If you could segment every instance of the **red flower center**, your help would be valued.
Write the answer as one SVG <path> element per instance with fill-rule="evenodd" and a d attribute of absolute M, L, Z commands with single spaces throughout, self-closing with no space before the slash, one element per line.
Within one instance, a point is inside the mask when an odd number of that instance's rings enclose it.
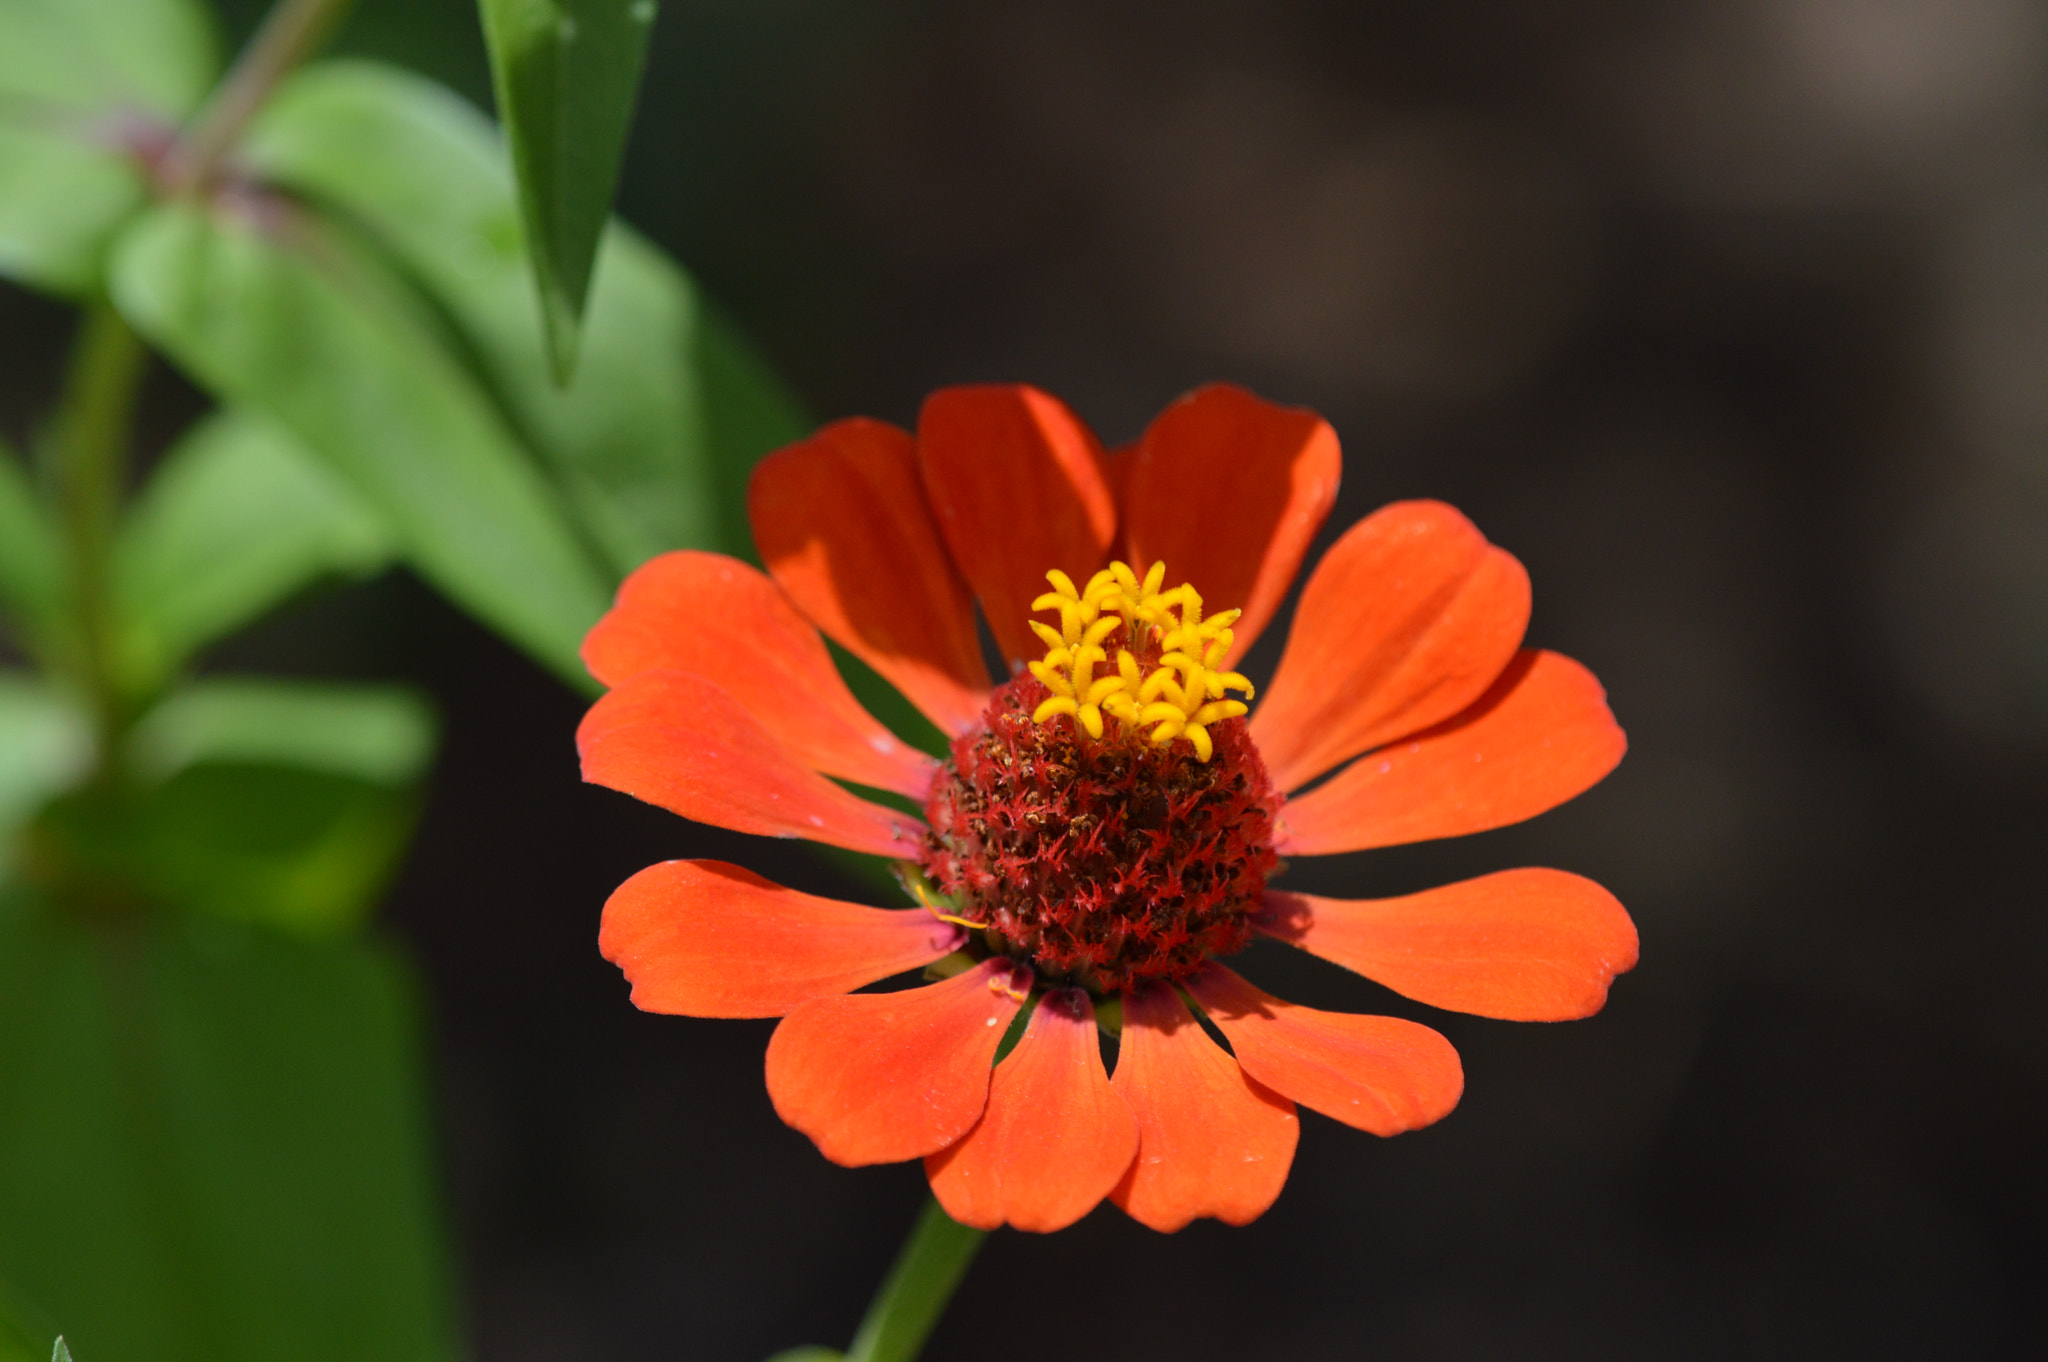
<path fill-rule="evenodd" d="M 1162 725 L 1160 714 L 1127 705 L 1128 722 L 1088 722 L 1086 658 L 1080 670 L 1039 666 L 996 690 L 979 726 L 958 739 L 926 805 L 925 875 L 959 919 L 979 929 L 980 948 L 1026 962 L 1047 982 L 1070 982 L 1106 994 L 1149 980 L 1188 977 L 1208 958 L 1244 948 L 1267 879 L 1276 869 L 1273 785 L 1241 718 L 1242 704 L 1203 714 L 1199 741 L 1187 719 L 1209 696 L 1198 692 Z M 1157 670 L 1170 635 L 1148 628 L 1130 649 L 1129 676 Z M 1064 644 L 1047 628 L 1055 656 Z M 1117 694 L 1099 708 L 1115 713 Z"/>

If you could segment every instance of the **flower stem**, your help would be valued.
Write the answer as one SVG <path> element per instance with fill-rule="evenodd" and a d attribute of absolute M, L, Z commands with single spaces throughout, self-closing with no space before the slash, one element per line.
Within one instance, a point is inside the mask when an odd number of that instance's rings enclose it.
<path fill-rule="evenodd" d="M 354 0 L 278 0 L 194 121 L 181 136 L 166 161 L 160 177 L 166 194 L 175 195 L 195 191 L 212 179 L 246 127 L 281 79 L 321 46 L 350 7 Z"/>
<path fill-rule="evenodd" d="M 914 1362 L 986 1237 L 986 1232 L 959 1225 L 934 1200 L 928 1202 L 888 1277 L 881 1287 L 846 1356 L 846 1362 Z"/>
<path fill-rule="evenodd" d="M 109 578 L 113 540 L 126 478 L 133 410 L 147 356 L 140 340 L 111 305 L 102 297 L 89 304 L 81 317 L 59 404 L 43 450 L 45 475 L 57 501 L 68 554 L 77 642 L 68 652 L 79 686 L 89 698 L 98 725 L 102 760 L 106 758 L 126 719 L 126 701 L 115 656 L 117 628 Z"/>

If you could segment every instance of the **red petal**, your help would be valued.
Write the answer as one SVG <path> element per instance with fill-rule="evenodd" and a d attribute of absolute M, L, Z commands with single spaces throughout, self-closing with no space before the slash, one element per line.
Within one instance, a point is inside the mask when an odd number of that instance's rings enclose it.
<path fill-rule="evenodd" d="M 915 446 L 908 432 L 881 422 L 857 418 L 829 424 L 811 438 L 771 454 L 756 467 L 748 489 L 749 511 L 756 547 L 777 583 L 827 635 L 885 677 L 945 732 L 957 734 L 975 725 L 986 705 L 990 683 L 980 650 L 969 589 L 946 553 L 918 474 Z"/>
<path fill-rule="evenodd" d="M 926 1167 L 933 1193 L 953 1220 L 990 1230 L 1007 1223 L 1025 1231 L 1051 1232 L 1078 1221 L 1105 1198 L 1131 1165 L 1139 1140 L 1136 1122 L 1103 1073 L 1092 1005 L 1078 988 L 1049 992 L 1038 1005 L 1015 1049 L 996 1067 L 982 1119 L 964 1138 L 927 1158 Z"/>
<path fill-rule="evenodd" d="M 809 895 L 776 885 L 746 869 L 722 862 L 682 860 L 649 866 L 626 881 L 605 904 L 599 940 L 601 955 L 621 968 L 632 986 L 632 1001 L 644 1011 L 704 1017 L 777 1017 L 811 998 L 843 994 L 886 977 L 929 964 L 959 947 L 965 934 L 922 909 L 882 910 Z"/>
<path fill-rule="evenodd" d="M 700 822 L 747 833 L 800 837 L 886 857 L 916 857 L 921 849 L 921 822 L 856 796 L 807 767 L 718 685 L 683 671 L 642 672 L 598 700 L 577 730 L 583 777 Z"/>
<path fill-rule="evenodd" d="M 847 1166 L 903 1161 L 932 1153 L 958 1140 L 980 1117 L 987 1099 L 994 1052 L 1029 990 L 1029 971 L 1014 972 L 1008 961 L 993 959 L 946 981 L 904 991 L 815 998 L 792 1009 L 772 1035 L 766 1058 L 767 1087 L 775 1109 L 785 1122 L 809 1136 L 828 1159 Z"/>
<path fill-rule="evenodd" d="M 1257 929 L 1355 971 L 1410 998 L 1441 1008 L 1506 1020 L 1555 1021 L 1591 1016 L 1603 1007 L 1611 979 L 1636 965 L 1638 936 L 1626 911 L 1608 891 L 1589 879 L 1552 869 L 1528 868 L 1505 871 L 1403 897 L 1380 900 L 1352 901 L 1268 891 Z"/>
<path fill-rule="evenodd" d="M 1300 1129 L 1293 1104 L 1250 1079 L 1233 1058 L 1213 1043 L 1171 987 L 1155 983 L 1124 993 L 1122 1035 L 1113 1085 L 1137 1119 L 1140 1136 L 1137 1158 L 1111 1198 L 1133 1218 L 1155 1230 L 1172 1233 L 1202 1215 L 1241 1225 L 1258 1217 L 1275 1201 L 1286 1180 Z"/>
<path fill-rule="evenodd" d="M 1280 850 L 1287 854 L 1329 854 L 1467 834 L 1519 822 L 1561 804 L 1595 784 L 1618 764 L 1627 741 L 1606 705 L 1604 691 L 1588 669 L 1559 654 L 1535 650 L 1522 652 L 1479 701 L 1451 720 L 1358 760 L 1331 780 L 1283 806 L 1279 821 Z"/>
<path fill-rule="evenodd" d="M 1306 1107 L 1374 1134 L 1391 1135 L 1433 1123 L 1455 1107 L 1463 1086 L 1462 1066 L 1452 1045 L 1432 1029 L 1401 1019 L 1327 1012 L 1292 1004 L 1266 994 L 1226 968 L 1211 963 L 1189 981 L 1189 990 L 1228 1039 L 1246 1074 Z"/>
<path fill-rule="evenodd" d="M 948 547 L 975 590 L 995 640 L 1014 665 L 1046 651 L 1028 627 L 1032 600 L 1047 590 L 1046 572 L 1057 567 L 1082 582 L 1105 562 L 1116 529 L 1116 508 L 1105 474 L 1103 450 L 1093 433 L 1059 400 L 1024 385 L 976 385 L 941 389 L 927 398 L 920 415 L 917 444 L 924 483 Z"/>
<path fill-rule="evenodd" d="M 649 670 L 684 670 L 715 682 L 801 760 L 825 773 L 921 799 L 929 792 L 938 763 L 898 740 L 863 709 L 842 680 L 818 632 L 768 577 L 748 565 L 720 554 L 678 550 L 652 559 L 625 579 L 614 606 L 585 637 L 581 654 L 592 675 L 609 687 Z"/>
<path fill-rule="evenodd" d="M 1235 386 L 1217 384 L 1180 399 L 1153 421 L 1140 443 L 1122 504 L 1131 562 L 1141 574 L 1157 559 L 1166 562 L 1169 584 L 1191 581 L 1211 611 L 1240 606 L 1245 612 L 1235 629 L 1233 662 L 1251 646 L 1282 601 L 1306 549 L 1334 502 L 1342 466 L 1337 438 L 1330 426 L 1312 412 L 1270 404 Z"/>
<path fill-rule="evenodd" d="M 1456 715 L 1486 690 L 1513 656 L 1526 628 L 1531 602 L 1526 572 L 1513 557 L 1489 544 L 1461 513 L 1442 503 L 1421 501 L 1390 504 L 1350 528 L 1321 560 L 1304 589 L 1285 651 L 1250 728 L 1278 789 L 1294 789 L 1352 756 Z"/>

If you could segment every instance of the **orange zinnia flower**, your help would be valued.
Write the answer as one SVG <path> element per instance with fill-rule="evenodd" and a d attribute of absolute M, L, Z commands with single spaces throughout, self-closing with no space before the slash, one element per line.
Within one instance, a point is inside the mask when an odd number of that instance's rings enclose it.
<path fill-rule="evenodd" d="M 1589 1016 L 1638 954 L 1632 921 L 1601 886 L 1558 870 L 1520 868 L 1396 899 L 1345 901 L 1268 889 L 1281 861 L 1488 830 L 1533 816 L 1585 790 L 1615 766 L 1626 744 L 1591 673 L 1566 657 L 1520 648 L 1531 604 L 1525 570 L 1448 505 L 1422 501 L 1389 505 L 1340 536 L 1307 582 L 1276 675 L 1248 719 L 1249 684 L 1231 669 L 1275 612 L 1336 493 L 1339 443 L 1325 421 L 1219 385 L 1181 399 L 1114 456 L 1062 403 L 1026 386 L 975 386 L 934 393 L 913 434 L 870 419 L 843 420 L 763 461 L 750 483 L 750 520 L 768 575 L 719 554 L 673 552 L 636 571 L 583 648 L 591 672 L 609 688 L 578 732 L 585 777 L 699 821 L 748 833 L 800 837 L 898 860 L 925 906 L 887 911 L 801 894 L 719 861 L 671 861 L 635 874 L 605 905 L 600 943 L 644 1010 L 707 1017 L 783 1017 L 767 1049 L 767 1086 L 778 1114 L 845 1166 L 923 1158 L 940 1204 L 968 1226 L 1057 1230 L 1109 1198 L 1145 1225 L 1172 1231 L 1203 1215 L 1247 1223 L 1277 1198 L 1297 1143 L 1295 1102 L 1381 1136 L 1442 1118 L 1463 1091 L 1458 1055 L 1439 1033 L 1408 1020 L 1323 1012 L 1270 997 L 1219 962 L 1259 933 L 1287 941 L 1429 1005 L 1501 1019 L 1552 1020 Z M 888 679 L 952 739 L 944 764 L 902 743 L 861 708 L 834 668 L 820 631 Z M 975 600 L 1014 676 L 992 686 L 977 634 Z M 838 781 L 896 792 L 922 804 L 924 821 L 863 798 Z M 852 990 L 927 966 L 927 986 L 876 994 Z M 1119 1036 L 1113 1077 L 1104 1071 L 1097 1026 Z"/>

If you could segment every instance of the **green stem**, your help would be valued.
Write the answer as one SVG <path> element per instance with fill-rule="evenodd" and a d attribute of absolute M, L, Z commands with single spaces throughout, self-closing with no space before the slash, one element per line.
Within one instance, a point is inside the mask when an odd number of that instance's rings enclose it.
<path fill-rule="evenodd" d="M 69 562 L 77 638 L 72 661 L 78 682 L 89 698 L 99 722 L 104 759 L 126 720 L 126 702 L 115 656 L 117 626 L 110 582 L 111 551 L 126 479 L 134 406 L 148 356 L 140 339 L 104 298 L 93 301 L 83 312 L 51 431 L 44 445 L 45 474 L 57 500 Z"/>
<path fill-rule="evenodd" d="M 279 0 L 167 159 L 160 177 L 167 195 L 190 193 L 208 184 L 281 79 L 322 45 L 354 0 Z"/>
<path fill-rule="evenodd" d="M 934 1200 L 927 1204 L 888 1277 L 880 1289 L 847 1354 L 845 1362 L 914 1362 L 986 1237 L 986 1232 L 965 1227 L 952 1220 Z"/>
<path fill-rule="evenodd" d="M 83 317 L 46 453 L 47 478 L 57 497 L 70 560 L 78 640 L 72 661 L 78 682 L 91 699 L 100 728 L 102 762 L 111 757 L 129 715 L 116 654 L 117 624 L 109 584 L 111 551 L 126 479 L 134 403 L 148 355 L 138 337 L 104 297 L 91 302 Z M 320 46 L 346 12 L 353 0 L 279 0 L 167 158 L 160 179 L 166 194 L 191 193 L 206 186 L 281 79 Z"/>

